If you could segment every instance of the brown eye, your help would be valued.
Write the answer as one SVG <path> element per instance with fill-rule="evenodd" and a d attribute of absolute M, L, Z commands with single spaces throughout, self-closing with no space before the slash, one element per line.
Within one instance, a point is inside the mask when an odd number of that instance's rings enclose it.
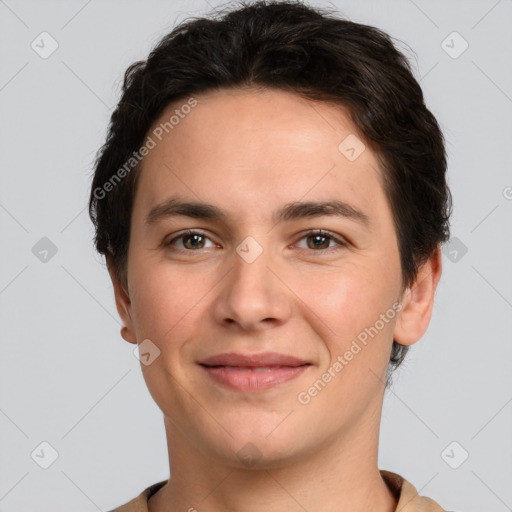
<path fill-rule="evenodd" d="M 186 235 L 182 237 L 184 241 L 183 245 L 188 249 L 193 249 L 202 248 L 204 244 L 204 237 L 201 235 L 197 234 L 194 234 L 190 235 Z"/>
<path fill-rule="evenodd" d="M 306 237 L 308 241 L 308 248 L 313 249 L 327 249 L 329 246 L 330 241 L 330 237 L 323 235 L 310 235 Z"/>
<path fill-rule="evenodd" d="M 343 240 L 335 236 L 331 233 L 320 230 L 317 230 L 306 233 L 300 240 L 306 239 L 306 248 L 314 251 L 319 252 L 339 249 L 339 248 L 348 245 Z M 304 248 L 299 246 L 301 249 Z"/>
<path fill-rule="evenodd" d="M 194 231 L 187 231 L 175 237 L 166 244 L 168 246 L 175 247 L 180 250 L 188 250 L 188 251 L 201 249 L 205 248 L 206 241 L 210 239 L 202 233 Z"/>

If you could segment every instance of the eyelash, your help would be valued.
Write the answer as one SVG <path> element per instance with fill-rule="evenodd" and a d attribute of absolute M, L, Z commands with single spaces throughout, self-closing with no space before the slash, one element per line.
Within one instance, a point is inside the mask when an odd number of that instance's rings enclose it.
<path fill-rule="evenodd" d="M 319 253 L 321 254 L 342 248 L 348 246 L 347 242 L 328 231 L 319 229 L 317 230 L 310 230 L 303 234 L 299 240 L 314 236 L 319 236 L 328 238 L 337 243 L 339 247 L 331 247 L 324 249 L 318 249 L 318 250 L 306 248 L 307 249 L 300 248 L 300 250 Z M 208 236 L 200 231 L 192 230 L 187 230 L 182 232 L 164 244 L 167 247 L 171 247 L 175 241 L 179 240 L 192 235 L 198 235 L 208 239 L 210 239 Z M 182 252 L 197 252 L 202 249 L 189 249 L 173 248 Z"/>

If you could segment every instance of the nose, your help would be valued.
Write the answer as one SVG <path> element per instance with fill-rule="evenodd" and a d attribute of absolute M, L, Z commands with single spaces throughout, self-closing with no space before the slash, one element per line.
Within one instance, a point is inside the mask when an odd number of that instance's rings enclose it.
<path fill-rule="evenodd" d="M 234 330 L 236 329 L 245 331 L 260 330 L 281 325 L 289 318 L 291 311 L 291 300 L 290 293 L 279 274 L 277 263 L 272 260 L 271 250 L 264 250 L 253 262 L 250 258 L 244 258 L 242 253 L 234 253 L 232 269 L 220 283 L 213 306 L 213 313 L 216 321 Z"/>

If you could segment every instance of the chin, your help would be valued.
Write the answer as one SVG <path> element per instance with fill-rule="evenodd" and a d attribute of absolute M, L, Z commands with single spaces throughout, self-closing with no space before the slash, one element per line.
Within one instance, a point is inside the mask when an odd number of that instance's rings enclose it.
<path fill-rule="evenodd" d="M 272 469 L 285 466 L 309 451 L 303 442 L 308 441 L 299 433 L 305 430 L 292 422 L 291 418 L 285 419 L 283 423 L 265 421 L 261 420 L 243 423 L 239 421 L 234 425 L 225 424 L 226 429 L 232 436 L 223 431 L 219 438 L 211 432 L 207 433 L 203 441 L 207 450 L 211 452 L 213 457 L 223 461 L 227 466 L 257 470 Z M 283 425 L 289 420 L 289 425 Z M 280 421 L 284 420 L 281 416 Z"/>

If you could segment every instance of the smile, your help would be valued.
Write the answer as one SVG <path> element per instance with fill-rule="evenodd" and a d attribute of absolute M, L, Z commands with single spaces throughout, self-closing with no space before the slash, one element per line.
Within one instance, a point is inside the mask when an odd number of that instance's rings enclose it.
<path fill-rule="evenodd" d="M 299 377 L 312 363 L 294 357 L 276 353 L 253 354 L 249 355 L 232 353 L 230 354 L 222 354 L 203 360 L 199 364 L 213 381 L 231 389 L 242 392 L 262 392 Z"/>

